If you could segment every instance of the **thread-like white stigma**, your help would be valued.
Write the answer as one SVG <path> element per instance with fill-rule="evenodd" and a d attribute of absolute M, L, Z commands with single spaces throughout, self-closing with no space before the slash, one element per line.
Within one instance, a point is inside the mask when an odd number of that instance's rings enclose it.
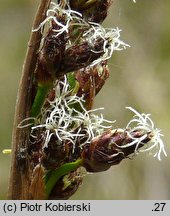
<path fill-rule="evenodd" d="M 54 36 L 56 37 L 65 32 L 68 33 L 70 24 L 73 20 L 78 23 L 82 20 L 82 14 L 78 12 L 71 9 L 67 0 L 65 0 L 60 4 L 53 2 L 51 2 L 51 5 L 49 9 L 47 10 L 46 15 L 46 19 L 35 29 L 33 29 L 33 31 L 37 31 L 41 29 L 41 32 L 43 32 L 44 26 L 48 23 L 51 27 L 53 22 L 60 28 L 58 29 L 53 29 L 54 33 L 55 32 Z M 59 21 L 59 17 L 62 17 L 64 20 L 62 23 L 60 19 Z M 74 24 L 75 26 L 75 23 Z"/>
<path fill-rule="evenodd" d="M 75 146 L 78 139 L 81 140 L 80 147 L 86 144 L 89 144 L 93 138 L 103 133 L 105 129 L 112 128 L 113 121 L 109 121 L 104 119 L 102 114 L 96 115 L 93 113 L 102 109 L 102 108 L 87 111 L 84 107 L 83 103 L 84 103 L 83 97 L 79 97 L 75 95 L 71 95 L 69 88 L 69 83 L 68 85 L 66 76 L 64 76 L 64 80 L 62 82 L 61 80 L 56 83 L 55 90 L 55 97 L 53 101 L 48 101 L 49 105 L 48 107 L 44 107 L 41 112 L 41 119 L 39 124 L 33 125 L 31 135 L 35 134 L 34 131 L 42 127 L 45 131 L 46 137 L 44 147 L 48 146 L 48 144 L 52 136 L 55 135 L 57 139 L 65 143 L 65 141 L 69 141 Z M 74 107 L 80 107 L 77 109 Z"/>
<path fill-rule="evenodd" d="M 161 160 L 161 156 L 162 152 L 165 156 L 167 156 L 162 138 L 161 130 L 160 130 L 157 128 L 155 128 L 154 124 L 150 117 L 150 114 L 145 114 L 143 113 L 141 114 L 134 109 L 130 107 L 125 107 L 130 110 L 135 114 L 132 120 L 127 124 L 126 128 L 128 135 L 132 138 L 132 142 L 129 143 L 122 146 L 120 147 L 125 148 L 134 145 L 136 145 L 136 148 L 135 153 L 141 152 L 152 151 L 154 150 L 154 157 L 158 157 L 159 160 Z M 139 138 L 132 137 L 132 135 L 134 131 L 143 131 L 143 136 Z M 140 143 L 142 143 L 149 135 L 150 141 L 150 142 L 144 144 L 144 148 L 138 148 Z"/>
<path fill-rule="evenodd" d="M 120 51 L 124 49 L 126 49 L 126 47 L 130 47 L 129 45 L 120 40 L 120 34 L 121 30 L 117 27 L 118 28 L 104 28 L 99 24 L 91 22 L 88 23 L 91 25 L 91 28 L 84 33 L 83 35 L 84 39 L 93 45 L 96 40 L 102 39 L 103 41 L 103 46 L 101 50 L 97 52 L 105 53 L 100 57 L 100 58 L 92 62 L 91 66 L 93 66 L 97 64 L 110 58 L 111 58 L 112 55 L 114 51 Z M 94 52 L 96 52 L 96 51 L 91 50 Z"/>

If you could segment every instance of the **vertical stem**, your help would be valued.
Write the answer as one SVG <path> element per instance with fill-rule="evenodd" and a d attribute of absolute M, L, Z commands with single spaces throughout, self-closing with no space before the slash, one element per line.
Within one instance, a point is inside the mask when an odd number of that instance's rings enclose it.
<path fill-rule="evenodd" d="M 40 113 L 41 109 L 42 106 L 49 91 L 51 87 L 51 84 L 44 85 L 38 84 L 38 87 L 36 95 L 32 106 L 30 115 L 31 117 L 35 117 Z"/>
<path fill-rule="evenodd" d="M 36 31 L 31 33 L 30 41 L 29 42 L 24 64 L 23 67 L 22 75 L 19 87 L 16 105 L 14 124 L 13 128 L 12 145 L 12 153 L 11 166 L 9 184 L 8 195 L 8 199 L 29 199 L 30 195 L 29 194 L 30 179 L 31 177 L 30 172 L 30 168 L 28 159 L 26 156 L 25 166 L 22 168 L 21 166 L 23 163 L 23 155 L 20 157 L 19 153 L 20 149 L 27 149 L 29 142 L 28 143 L 29 135 L 29 128 L 21 129 L 17 128 L 18 124 L 24 119 L 30 116 L 31 101 L 32 93 L 32 78 L 35 68 L 37 60 L 37 51 L 39 48 L 42 35 L 41 35 L 40 31 Z M 46 11 L 49 6 L 51 0 L 41 0 L 35 19 L 33 25 L 33 29 L 37 28 L 41 22 L 45 19 Z M 19 158 L 22 158 L 20 165 L 19 163 Z"/>

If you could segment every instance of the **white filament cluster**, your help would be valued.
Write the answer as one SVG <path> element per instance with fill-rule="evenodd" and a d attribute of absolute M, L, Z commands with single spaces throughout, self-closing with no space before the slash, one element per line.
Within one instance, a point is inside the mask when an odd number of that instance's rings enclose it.
<path fill-rule="evenodd" d="M 48 146 L 48 144 L 52 136 L 55 135 L 57 139 L 65 143 L 65 141 L 70 141 L 74 147 L 78 139 L 82 139 L 84 140 L 80 143 L 80 147 L 86 144 L 89 144 L 93 138 L 103 133 L 105 129 L 112 128 L 113 121 L 109 121 L 104 119 L 102 114 L 99 116 L 94 114 L 94 112 L 99 110 L 102 108 L 88 111 L 84 108 L 83 102 L 84 103 L 83 97 L 79 97 L 75 95 L 71 95 L 71 92 L 69 91 L 69 87 L 66 76 L 65 76 L 63 81 L 58 81 L 55 88 L 55 97 L 53 101 L 48 101 L 49 105 L 47 108 L 42 109 L 42 114 L 41 112 L 42 117 L 40 123 L 32 127 L 32 134 L 39 128 L 44 128 L 45 132 L 45 142 L 44 147 Z M 74 108 L 75 106 L 79 106 L 81 108 L 81 112 Z"/>
<path fill-rule="evenodd" d="M 120 34 L 121 30 L 118 28 L 103 28 L 100 24 L 92 22 L 88 22 L 83 19 L 82 14 L 78 12 L 71 9 L 69 5 L 69 1 L 65 0 L 60 4 L 57 4 L 53 2 L 51 2 L 51 7 L 47 10 L 46 15 L 46 19 L 35 29 L 33 31 L 43 30 L 46 23 L 50 24 L 52 27 L 52 21 L 60 28 L 58 29 L 53 29 L 54 35 L 52 36 L 56 37 L 65 32 L 69 34 L 69 27 L 74 25 L 79 25 L 80 27 L 84 26 L 89 29 L 83 33 L 83 38 L 81 39 L 85 40 L 93 45 L 95 41 L 99 39 L 103 39 L 103 46 L 99 52 L 103 53 L 103 55 L 98 59 L 92 62 L 93 63 L 89 66 L 93 66 L 99 63 L 108 59 L 112 56 L 113 51 L 119 51 L 126 48 L 127 47 L 129 47 L 129 45 L 120 40 Z M 61 22 L 58 17 L 62 17 L 61 16 L 65 17 L 65 23 Z M 94 50 L 92 50 L 92 52 L 97 52 Z M 71 44 L 68 45 L 71 46 Z"/>
<path fill-rule="evenodd" d="M 149 118 L 150 114 L 146 114 L 142 113 L 142 114 L 139 113 L 134 109 L 130 107 L 125 107 L 130 110 L 135 114 L 132 120 L 128 123 L 126 127 L 128 135 L 132 138 L 132 142 L 129 143 L 122 146 L 120 147 L 124 148 L 129 147 L 133 145 L 137 146 L 136 147 L 135 153 L 139 152 L 143 152 L 150 151 L 154 150 L 154 157 L 158 157 L 159 160 L 161 160 L 161 153 L 163 153 L 166 157 L 167 155 L 164 146 L 164 144 L 161 137 L 164 136 L 161 134 L 161 130 L 155 128 L 154 124 L 150 117 Z M 133 131 L 143 131 L 143 133 L 144 135 L 138 138 L 136 138 L 131 135 Z M 143 149 L 139 149 L 139 144 L 143 142 L 149 135 L 150 140 L 151 139 L 149 143 L 145 144 Z"/>
<path fill-rule="evenodd" d="M 67 0 L 66 0 L 61 3 L 62 5 L 59 4 L 54 2 L 51 2 L 51 5 L 49 9 L 47 10 L 46 15 L 46 19 L 35 29 L 33 29 L 33 31 L 37 31 L 41 29 L 42 32 L 46 23 L 48 23 L 51 25 L 52 25 L 52 21 L 60 28 L 58 29 L 53 29 L 54 33 L 55 32 L 54 36 L 56 37 L 65 32 L 68 33 L 69 31 L 69 27 L 72 20 L 77 21 L 78 24 L 82 19 L 82 14 L 78 12 L 71 9 Z M 65 23 L 62 23 L 59 19 L 58 21 L 58 16 L 61 17 L 65 17 Z M 68 9 L 63 9 L 66 7 Z"/>
<path fill-rule="evenodd" d="M 103 41 L 103 46 L 101 50 L 97 52 L 102 53 L 104 54 L 100 57 L 100 58 L 92 62 L 91 66 L 93 66 L 97 64 L 110 58 L 111 58 L 112 55 L 114 51 L 120 51 L 124 49 L 127 49 L 125 48 L 130 46 L 121 40 L 120 39 L 120 34 L 121 30 L 117 27 L 118 28 L 104 28 L 99 24 L 90 22 L 91 26 L 91 28 L 83 34 L 83 36 L 87 42 L 88 40 L 88 42 L 93 45 L 97 40 L 102 39 Z M 96 52 L 97 51 L 91 50 L 94 52 Z"/>

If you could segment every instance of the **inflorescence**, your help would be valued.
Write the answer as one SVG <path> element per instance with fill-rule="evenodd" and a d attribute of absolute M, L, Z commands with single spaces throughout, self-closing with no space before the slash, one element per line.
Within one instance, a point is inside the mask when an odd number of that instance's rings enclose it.
<path fill-rule="evenodd" d="M 56 29 L 52 29 L 54 33 L 54 37 L 58 37 L 61 34 L 65 33 L 69 33 L 69 30 L 71 26 L 79 26 L 82 28 L 84 25 L 84 31 L 81 38 L 82 41 L 86 41 L 90 44 L 94 44 L 96 40 L 98 40 L 102 39 L 103 41 L 103 46 L 101 50 L 96 52 L 101 53 L 103 53 L 101 57 L 96 60 L 93 61 L 90 66 L 94 66 L 103 61 L 110 59 L 114 51 L 120 51 L 130 46 L 121 40 L 120 39 L 120 35 L 121 29 L 117 28 L 105 28 L 100 25 L 100 24 L 93 22 L 89 22 L 84 20 L 82 14 L 79 12 L 72 10 L 69 5 L 68 1 L 64 0 L 65 3 L 63 8 L 63 5 L 62 5 L 51 2 L 51 7 L 47 11 L 46 16 L 47 16 L 45 20 L 35 29 L 32 31 L 37 31 L 41 29 L 41 32 L 43 32 L 45 26 L 48 25 L 52 27 L 52 23 L 54 22 L 60 28 Z M 60 16 L 65 16 L 65 21 L 61 21 L 56 17 L 62 17 Z M 71 47 L 72 43 L 69 39 L 67 47 Z M 94 50 L 90 50 L 95 53 L 96 51 Z M 65 10 L 64 7 L 65 7 L 67 8 Z"/>
<path fill-rule="evenodd" d="M 83 95 L 81 96 L 73 95 L 68 82 L 66 74 L 62 79 L 57 80 L 54 89 L 55 95 L 53 100 L 46 99 L 45 104 L 42 108 L 40 115 L 36 118 L 28 118 L 21 122 L 19 126 L 20 128 L 29 126 L 33 123 L 26 124 L 27 121 L 34 120 L 34 124 L 31 128 L 31 136 L 35 138 L 35 134 L 39 130 L 43 131 L 45 135 L 45 140 L 43 144 L 43 148 L 47 147 L 53 135 L 55 135 L 57 139 L 63 143 L 70 142 L 73 146 L 73 152 L 77 142 L 79 143 L 79 147 L 82 148 L 87 145 L 90 145 L 94 138 L 102 135 L 107 130 L 113 130 L 113 123 L 116 121 L 111 121 L 104 119 L 102 114 L 96 116 L 95 112 L 101 110 L 102 108 L 87 111 L 85 107 L 86 102 Z M 49 24 L 50 28 L 53 27 L 53 21 L 59 28 L 54 30 L 54 37 L 57 37 L 64 32 L 69 33 L 69 29 L 71 25 L 83 25 L 86 27 L 81 36 L 81 42 L 86 41 L 90 44 L 94 44 L 94 41 L 99 39 L 103 41 L 102 49 L 98 51 L 92 50 L 90 51 L 104 53 L 101 57 L 93 61 L 88 67 L 101 64 L 101 62 L 108 60 L 112 55 L 113 51 L 125 49 L 129 45 L 120 40 L 120 29 L 116 28 L 111 29 L 107 28 L 103 28 L 100 24 L 92 22 L 85 21 L 80 13 L 71 9 L 68 2 L 66 0 L 59 4 L 51 2 L 51 7 L 47 11 L 46 15 L 47 15 L 46 19 L 35 29 L 33 31 L 43 30 L 45 25 Z M 149 151 L 155 149 L 154 156 L 160 160 L 162 151 L 166 157 L 161 131 L 154 127 L 154 122 L 150 119 L 149 114 L 140 114 L 134 109 L 128 106 L 127 109 L 131 110 L 135 115 L 131 121 L 127 125 L 125 129 L 116 129 L 127 133 L 132 141 L 121 146 L 121 148 L 128 148 L 135 145 L 135 153 Z M 142 131 L 142 135 L 138 137 L 133 137 L 133 133 L 137 131 Z M 143 143 L 148 137 L 151 144 Z M 59 17 L 64 17 L 64 21 L 59 19 L 56 19 Z M 141 144 L 142 142 L 144 147 L 141 150 Z"/>
<path fill-rule="evenodd" d="M 75 95 L 71 95 L 71 91 L 69 89 L 69 85 L 66 76 L 64 76 L 64 80 L 57 81 L 55 88 L 55 97 L 53 101 L 48 101 L 49 104 L 47 108 L 43 108 L 41 114 L 41 118 L 40 123 L 32 127 L 32 134 L 39 128 L 44 128 L 46 136 L 44 147 L 47 147 L 51 137 L 54 133 L 59 140 L 64 142 L 69 141 L 75 146 L 77 139 L 86 137 L 85 141 L 81 145 L 80 147 L 86 144 L 89 144 L 93 138 L 103 133 L 105 129 L 110 129 L 115 121 L 109 121 L 103 118 L 103 115 L 97 115 L 93 113 L 100 110 L 103 108 L 92 110 L 87 111 L 84 106 L 84 102 L 83 97 L 79 97 Z M 75 105 L 79 107 L 79 110 L 74 108 Z"/>
<path fill-rule="evenodd" d="M 35 125 L 31 129 L 31 135 L 33 136 L 38 129 L 42 128 L 45 133 L 45 138 L 44 147 L 48 147 L 48 143 L 49 143 L 52 136 L 56 135 L 57 139 L 64 143 L 67 141 L 71 142 L 74 148 L 78 139 L 82 149 L 84 145 L 88 145 L 92 142 L 94 138 L 103 134 L 105 130 L 110 129 L 113 131 L 113 123 L 116 121 L 111 121 L 104 119 L 102 114 L 99 115 L 93 114 L 97 111 L 102 110 L 102 108 L 87 111 L 84 106 L 85 100 L 84 102 L 83 96 L 79 97 L 70 93 L 68 81 L 65 75 L 63 81 L 56 81 L 55 92 L 55 97 L 53 101 L 47 101 L 49 105 L 44 107 L 41 112 L 41 118 L 38 117 L 35 121 Z M 141 114 L 131 107 L 126 108 L 130 110 L 135 114 L 132 120 L 130 120 L 125 129 L 114 129 L 117 131 L 126 132 L 132 140 L 131 142 L 120 146 L 123 148 L 127 148 L 131 146 L 135 146 L 135 150 L 134 154 L 141 152 L 149 151 L 155 149 L 154 157 L 158 157 L 159 160 L 161 160 L 161 153 L 167 156 L 162 139 L 162 135 L 160 130 L 155 127 L 153 122 L 149 116 L 149 114 Z M 133 137 L 133 131 L 142 131 L 143 136 L 137 137 Z M 143 148 L 138 147 L 148 136 L 150 140 L 150 144 L 144 143 Z M 80 109 L 78 110 L 74 108 L 75 104 Z M 80 140 L 84 140 L 81 142 Z"/>
<path fill-rule="evenodd" d="M 142 152 L 154 152 L 154 156 L 161 160 L 161 153 L 167 156 L 162 139 L 162 135 L 161 130 L 157 129 L 151 119 L 149 114 L 139 113 L 134 109 L 130 107 L 126 107 L 135 114 L 124 129 L 112 127 L 115 122 L 104 119 L 102 113 L 98 114 L 103 108 L 93 109 L 92 108 L 94 98 L 100 90 L 109 76 L 109 72 L 107 64 L 114 51 L 120 51 L 130 46 L 120 39 L 120 34 L 121 30 L 118 28 L 103 28 L 101 24 L 107 14 L 108 9 L 110 5 L 111 0 L 99 1 L 77 1 L 61 0 L 56 2 L 51 2 L 50 7 L 46 13 L 46 18 L 32 32 L 41 31 L 42 37 L 37 58 L 37 64 L 34 73 L 35 75 L 33 85 L 37 91 L 35 96 L 33 92 L 34 99 L 29 117 L 21 121 L 17 128 L 21 128 L 30 127 L 30 132 L 29 143 L 27 151 L 32 169 L 35 171 L 37 167 L 42 168 L 44 173 L 46 195 L 52 198 L 67 198 L 74 194 L 81 183 L 83 177 L 79 171 L 80 166 L 85 168 L 87 172 L 99 172 L 107 170 L 113 165 L 119 164 L 124 159 Z M 95 14 L 99 5 L 101 5 L 99 15 Z M 10 151 L 5 149 L 4 154 Z"/>

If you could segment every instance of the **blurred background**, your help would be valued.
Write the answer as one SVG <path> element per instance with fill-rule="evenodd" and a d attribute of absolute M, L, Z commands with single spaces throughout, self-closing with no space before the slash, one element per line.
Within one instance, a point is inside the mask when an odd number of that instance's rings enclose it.
<path fill-rule="evenodd" d="M 169 11 L 170 5 L 170 0 L 138 0 L 135 5 L 132 0 L 114 0 L 107 19 L 104 23 L 105 27 L 118 27 L 123 30 L 121 36 L 124 41 L 131 45 L 131 47 L 121 52 L 115 52 L 109 64 L 110 68 L 110 76 L 102 90 L 96 98 L 95 107 L 105 107 L 104 114 L 107 119 L 116 119 L 115 127 L 125 127 L 127 123 L 132 117 L 132 113 L 124 108 L 127 106 L 131 106 L 141 112 L 147 113 L 151 113 L 156 126 L 161 129 L 164 136 L 164 142 L 168 156 L 167 158 L 162 155 L 162 161 L 159 161 L 147 153 L 142 153 L 133 160 L 126 159 L 120 164 L 103 173 L 89 174 L 85 177 L 82 185 L 72 199 L 170 199 L 170 173 L 169 169 L 170 161 L 170 117 L 169 113 L 170 103 L 170 87 L 169 83 L 170 75 L 170 15 Z M 0 3 L 0 98 L 1 101 L 0 106 L 0 199 L 6 199 L 10 164 L 10 156 L 1 153 L 4 148 L 10 148 L 15 104 L 20 77 L 28 40 L 34 15 L 39 1 L 37 0 L 1 0 Z"/>

